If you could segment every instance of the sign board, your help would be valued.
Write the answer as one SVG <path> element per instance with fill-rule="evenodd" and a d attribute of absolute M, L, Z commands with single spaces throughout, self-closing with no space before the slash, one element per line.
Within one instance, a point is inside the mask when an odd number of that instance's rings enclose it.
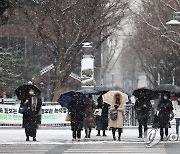
<path fill-rule="evenodd" d="M 65 118 L 67 114 L 67 109 L 62 107 L 59 105 L 55 105 L 51 106 L 42 106 L 42 119 L 41 123 L 44 124 L 59 124 L 70 123 L 66 121 L 65 122 Z M 8 105 L 0 104 L 0 124 L 22 124 L 22 114 L 20 114 L 18 113 L 19 105 Z"/>

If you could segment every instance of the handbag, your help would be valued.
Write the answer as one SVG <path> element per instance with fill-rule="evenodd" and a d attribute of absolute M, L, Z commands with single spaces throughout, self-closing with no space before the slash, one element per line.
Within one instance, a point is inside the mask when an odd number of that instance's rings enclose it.
<path fill-rule="evenodd" d="M 24 105 L 21 104 L 19 108 L 18 113 L 23 114 L 26 110 L 27 112 L 27 107 L 28 106 Z"/>
<path fill-rule="evenodd" d="M 110 119 L 114 121 L 118 119 L 117 118 L 118 112 L 110 112 Z"/>
<path fill-rule="evenodd" d="M 69 113 L 67 113 L 65 120 L 66 121 L 71 121 L 71 114 Z"/>

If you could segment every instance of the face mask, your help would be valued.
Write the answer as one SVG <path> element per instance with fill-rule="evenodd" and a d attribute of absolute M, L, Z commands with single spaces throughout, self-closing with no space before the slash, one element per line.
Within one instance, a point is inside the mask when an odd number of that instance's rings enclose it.
<path fill-rule="evenodd" d="M 164 97 L 164 99 L 167 99 L 167 97 Z"/>

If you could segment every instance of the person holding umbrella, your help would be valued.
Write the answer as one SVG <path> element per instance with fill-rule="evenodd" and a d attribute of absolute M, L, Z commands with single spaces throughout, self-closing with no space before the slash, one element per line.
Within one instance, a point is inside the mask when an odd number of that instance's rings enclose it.
<path fill-rule="evenodd" d="M 97 102 L 98 102 L 94 115 L 95 114 L 96 129 L 98 132 L 96 136 L 101 136 L 101 132 L 100 134 L 101 130 L 103 131 L 102 137 L 103 135 L 104 137 L 107 136 L 105 132 L 106 132 L 108 125 L 108 116 L 109 108 L 109 104 L 108 104 L 103 101 L 102 94 L 97 98 Z"/>
<path fill-rule="evenodd" d="M 81 98 L 79 93 L 74 93 L 74 94 L 70 103 L 69 102 L 68 111 L 70 113 L 71 117 L 71 125 L 72 135 L 73 139 L 71 140 L 75 141 L 77 139 L 79 142 L 81 139 L 81 131 L 83 127 L 83 122 L 85 114 L 85 103 Z"/>
<path fill-rule="evenodd" d="M 33 137 L 33 141 L 36 141 L 36 136 L 38 125 L 39 124 L 41 123 L 41 111 L 42 101 L 39 96 L 36 96 L 33 89 L 30 89 L 29 92 L 29 94 L 27 94 L 26 98 L 22 99 L 21 102 L 21 106 L 25 106 L 26 108 L 26 109 L 23 113 L 23 128 L 25 128 L 26 140 L 27 141 L 29 141 L 29 137 Z"/>
<path fill-rule="evenodd" d="M 110 91 L 106 93 L 103 96 L 103 98 L 104 102 L 110 105 L 110 116 L 109 127 L 113 129 L 112 130 L 113 139 L 116 140 L 116 138 L 115 133 L 117 129 L 118 131 L 118 138 L 119 142 L 121 140 L 121 136 L 123 125 L 123 115 L 125 107 L 125 103 L 128 102 L 128 95 L 120 91 Z"/>
<path fill-rule="evenodd" d="M 150 100 L 148 98 L 143 90 L 141 91 L 140 92 L 138 98 L 136 95 L 137 99 L 134 106 L 136 114 L 136 117 L 138 121 L 139 127 L 138 126 L 139 134 L 138 138 L 142 138 L 142 126 L 144 126 L 144 137 L 148 136 L 147 135 L 147 129 L 148 131 L 147 125 L 149 117 L 149 112 L 152 107 Z"/>
<path fill-rule="evenodd" d="M 110 112 L 115 113 L 117 113 L 117 117 L 116 119 L 112 119 L 110 115 L 110 118 L 109 127 L 113 129 L 112 130 L 113 139 L 116 140 L 116 138 L 115 133 L 117 129 L 118 131 L 118 138 L 119 142 L 121 140 L 121 136 L 123 125 L 123 113 L 125 108 L 124 107 L 124 103 L 122 101 L 121 94 L 117 92 L 117 93 L 114 94 L 114 103 L 111 104 L 110 108 Z"/>
<path fill-rule="evenodd" d="M 176 122 L 176 134 L 179 134 L 179 130 L 180 120 L 180 94 L 178 97 L 177 95 L 177 100 L 173 101 L 174 115 Z"/>
<path fill-rule="evenodd" d="M 165 134 L 167 139 L 168 135 L 168 131 L 170 119 L 170 115 L 173 110 L 173 106 L 171 101 L 170 98 L 170 94 L 169 92 L 165 92 L 163 93 L 162 94 L 161 99 L 157 107 L 158 112 L 159 110 L 158 116 L 160 131 L 161 141 L 163 141 L 164 133 L 164 127 L 165 129 Z"/>
<path fill-rule="evenodd" d="M 89 94 L 88 97 L 87 103 L 85 107 L 85 117 L 83 122 L 83 126 L 85 129 L 85 138 L 90 138 L 91 134 L 92 127 L 93 128 L 95 128 L 95 124 L 94 113 L 96 106 L 94 102 L 93 98 L 91 94 Z"/>

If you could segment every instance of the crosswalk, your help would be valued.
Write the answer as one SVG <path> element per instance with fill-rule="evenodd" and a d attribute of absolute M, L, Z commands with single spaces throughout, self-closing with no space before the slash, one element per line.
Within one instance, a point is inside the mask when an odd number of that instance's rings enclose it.
<path fill-rule="evenodd" d="M 47 152 L 51 149 L 55 147 L 55 145 L 49 145 L 33 144 L 3 144 L 5 145 L 0 145 L 0 154 L 45 154 Z"/>
<path fill-rule="evenodd" d="M 92 153 L 92 154 L 96 153 L 97 154 L 130 154 L 164 154 L 166 153 L 163 144 L 158 145 L 154 147 L 148 148 L 143 144 L 108 144 L 104 144 L 102 145 L 75 145 L 68 149 L 63 152 L 63 154 L 84 154 L 88 153 L 88 154 Z"/>
<path fill-rule="evenodd" d="M 153 147 L 149 148 L 148 148 L 142 143 L 98 143 L 94 144 L 90 143 L 80 143 L 76 144 L 13 144 L 5 145 L 1 144 L 0 147 L 0 154 L 88 154 L 115 154 L 166 154 L 164 144 L 159 144 Z"/>

